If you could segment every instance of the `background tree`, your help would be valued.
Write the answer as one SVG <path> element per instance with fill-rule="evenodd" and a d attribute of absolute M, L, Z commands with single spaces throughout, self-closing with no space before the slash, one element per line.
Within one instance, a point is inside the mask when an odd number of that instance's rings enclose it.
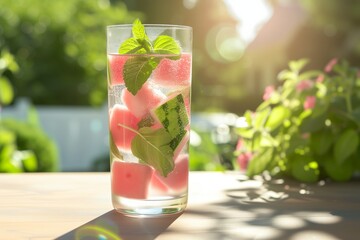
<path fill-rule="evenodd" d="M 360 23 L 360 2 L 356 0 L 348 0 L 344 1 L 338 0 L 320 0 L 316 1 L 306 0 L 301 0 L 300 3 L 308 15 L 308 21 L 298 32 L 292 43 L 288 46 L 289 58 L 296 59 L 306 57 L 312 60 L 310 67 L 322 68 L 330 59 L 335 57 L 345 59 L 357 66 L 360 62 L 360 31 L 358 27 Z"/>
<path fill-rule="evenodd" d="M 227 111 L 242 114 L 245 109 L 252 108 L 260 103 L 263 91 L 262 82 L 270 83 L 265 78 L 275 81 L 278 71 L 284 68 L 289 60 L 304 58 L 311 58 L 311 68 L 321 68 L 334 56 L 346 58 L 354 65 L 360 61 L 360 35 L 357 29 L 359 22 L 359 2 L 355 0 L 326 0 L 312 1 L 308 0 L 292 1 L 268 0 L 275 10 L 286 2 L 300 3 L 308 18 L 304 25 L 297 29 L 294 37 L 281 46 L 285 53 L 281 63 L 269 71 L 263 69 L 273 62 L 273 57 L 276 52 L 272 51 L 272 56 L 268 56 L 259 49 L 257 59 L 262 60 L 249 63 L 249 56 L 246 49 L 239 48 L 236 27 L 240 23 L 231 16 L 224 1 L 214 0 L 148 0 L 64 0 L 50 3 L 42 0 L 20 0 L 14 1 L 0 0 L 0 48 L 7 47 L 14 55 L 20 67 L 18 74 L 10 79 L 14 87 L 16 96 L 29 97 L 34 104 L 59 105 L 100 105 L 106 101 L 106 62 L 105 49 L 106 45 L 105 26 L 111 24 L 131 23 L 138 16 L 145 23 L 164 23 L 189 25 L 194 28 L 193 86 L 192 93 L 193 101 L 192 110 L 197 111 Z M 250 83 L 255 86 L 250 90 L 245 87 Z M 270 26 L 267 32 L 274 33 Z M 268 39 L 257 39 L 266 43 Z M 288 19 L 280 19 L 285 24 Z M 271 43 L 267 48 L 274 48 Z M 249 71 L 254 76 L 248 77 Z"/>
<path fill-rule="evenodd" d="M 0 0 L 0 48 L 7 47 L 14 55 L 20 67 L 19 74 L 11 79 L 17 96 L 29 97 L 34 104 L 59 105 L 102 105 L 106 99 L 106 36 L 105 29 L 106 25 L 113 24 L 129 23 L 136 17 L 142 16 L 138 13 L 130 13 L 124 4 L 119 2 L 111 6 L 109 1 L 103 0 L 96 1 L 92 0 L 64 0 L 60 1 L 24 0 L 14 1 Z"/>

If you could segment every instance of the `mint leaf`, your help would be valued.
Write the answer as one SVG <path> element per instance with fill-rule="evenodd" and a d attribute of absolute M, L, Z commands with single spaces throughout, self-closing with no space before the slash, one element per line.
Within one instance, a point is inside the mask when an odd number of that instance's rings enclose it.
<path fill-rule="evenodd" d="M 175 39 L 169 36 L 163 35 L 161 35 L 156 38 L 153 45 L 153 51 L 156 53 L 163 54 L 180 55 L 180 48 L 179 44 L 175 41 Z"/>
<path fill-rule="evenodd" d="M 130 38 L 126 40 L 121 44 L 121 45 L 119 49 L 119 53 L 122 54 L 132 54 L 136 53 L 144 47 L 134 38 Z"/>
<path fill-rule="evenodd" d="M 139 19 L 137 19 L 133 22 L 132 33 L 134 38 L 138 40 L 149 40 L 148 36 L 146 35 L 145 28 Z"/>
<path fill-rule="evenodd" d="M 124 65 L 123 73 L 124 79 L 125 84 L 129 92 L 131 92 L 134 96 L 150 76 L 153 70 L 155 69 L 159 62 L 159 59 L 151 57 L 134 57 L 129 59 L 128 59 Z"/>
<path fill-rule="evenodd" d="M 164 54 L 172 56 L 154 57 L 135 56 L 127 60 L 124 66 L 123 73 L 125 85 L 130 92 L 135 96 L 137 92 L 147 80 L 150 76 L 152 72 L 157 66 L 162 58 L 165 57 L 174 60 L 180 59 L 180 46 L 172 37 L 163 35 L 158 36 L 152 44 L 146 33 L 144 26 L 139 19 L 136 19 L 133 24 L 132 31 L 133 37 L 126 40 L 119 46 L 119 54 Z"/>
<path fill-rule="evenodd" d="M 143 162 L 155 168 L 161 175 L 165 177 L 174 169 L 173 152 L 170 146 L 170 143 L 172 139 L 165 129 L 162 128 L 158 129 L 153 129 L 148 127 L 144 127 L 136 131 L 137 134 L 132 141 L 131 147 L 133 155 L 137 157 Z"/>
<path fill-rule="evenodd" d="M 144 54 L 151 50 L 151 43 L 146 40 L 137 40 L 134 38 L 129 38 L 122 43 L 119 49 L 119 53 L 122 54 Z"/>
<path fill-rule="evenodd" d="M 121 44 L 118 52 L 121 54 L 141 54 L 148 53 L 151 51 L 152 47 L 150 40 L 146 34 L 145 29 L 140 20 L 136 19 L 133 24 L 132 31 L 133 37 L 130 38 L 126 40 Z"/>
<path fill-rule="evenodd" d="M 155 39 L 154 44 L 154 49 L 153 47 L 154 52 L 159 54 L 163 54 L 176 55 L 174 56 L 168 56 L 166 57 L 172 60 L 179 60 L 181 56 L 180 53 L 180 47 L 176 41 L 172 37 L 164 35 L 162 35 Z"/>

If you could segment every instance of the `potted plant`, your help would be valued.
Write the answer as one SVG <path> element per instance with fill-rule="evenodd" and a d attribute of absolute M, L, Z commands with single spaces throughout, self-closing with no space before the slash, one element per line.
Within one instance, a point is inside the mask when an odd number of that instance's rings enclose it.
<path fill-rule="evenodd" d="M 351 66 L 345 61 L 339 61 L 333 58 L 322 71 L 302 71 L 308 61 L 306 60 L 290 61 L 288 70 L 281 71 L 278 77 L 281 83 L 278 87 L 270 86 L 265 89 L 263 101 L 254 112 L 246 111 L 244 115 L 246 126 L 236 129 L 239 139 L 235 154 L 241 167 L 246 168 L 249 176 L 260 174 L 266 171 L 272 175 L 288 175 L 304 182 L 315 182 L 321 179 L 330 178 L 336 181 L 348 181 L 360 168 L 360 75 L 359 69 Z"/>

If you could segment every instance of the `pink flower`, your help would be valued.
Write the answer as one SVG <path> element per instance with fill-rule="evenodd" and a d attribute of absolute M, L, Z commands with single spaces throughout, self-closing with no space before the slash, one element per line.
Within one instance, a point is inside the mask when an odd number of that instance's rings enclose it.
<path fill-rule="evenodd" d="M 302 91 L 312 88 L 314 84 L 311 80 L 303 80 L 297 84 L 296 88 L 298 92 L 302 92 Z"/>
<path fill-rule="evenodd" d="M 263 100 L 265 101 L 269 99 L 270 99 L 271 96 L 275 90 L 275 87 L 273 86 L 267 86 L 265 89 L 263 96 Z"/>
<path fill-rule="evenodd" d="M 239 139 L 236 146 L 236 151 L 239 151 L 243 148 L 244 144 L 243 140 L 244 139 L 240 138 Z"/>
<path fill-rule="evenodd" d="M 314 96 L 307 96 L 305 101 L 303 105 L 304 109 L 313 109 L 315 107 L 316 101 L 316 97 Z"/>
<path fill-rule="evenodd" d="M 254 155 L 250 152 L 246 152 L 241 154 L 237 157 L 237 161 L 239 166 L 241 170 L 246 170 L 249 162 L 252 158 L 253 156 Z"/>
<path fill-rule="evenodd" d="M 323 82 L 325 78 L 323 74 L 321 74 L 317 77 L 316 82 L 318 83 L 322 83 Z"/>
<path fill-rule="evenodd" d="M 327 64 L 324 69 L 324 71 L 328 73 L 332 71 L 335 65 L 337 64 L 338 60 L 337 58 L 334 58 L 330 60 Z"/>

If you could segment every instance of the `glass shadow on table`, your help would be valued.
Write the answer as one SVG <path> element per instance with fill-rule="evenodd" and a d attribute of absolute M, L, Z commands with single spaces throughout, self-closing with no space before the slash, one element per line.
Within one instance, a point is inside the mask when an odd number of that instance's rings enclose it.
<path fill-rule="evenodd" d="M 68 240 L 72 239 L 81 240 L 92 240 L 90 239 L 99 240 L 153 240 L 168 228 L 182 213 L 167 215 L 155 218 L 142 218 L 128 217 L 118 213 L 114 210 L 112 210 L 65 234 L 55 239 L 58 240 Z"/>

